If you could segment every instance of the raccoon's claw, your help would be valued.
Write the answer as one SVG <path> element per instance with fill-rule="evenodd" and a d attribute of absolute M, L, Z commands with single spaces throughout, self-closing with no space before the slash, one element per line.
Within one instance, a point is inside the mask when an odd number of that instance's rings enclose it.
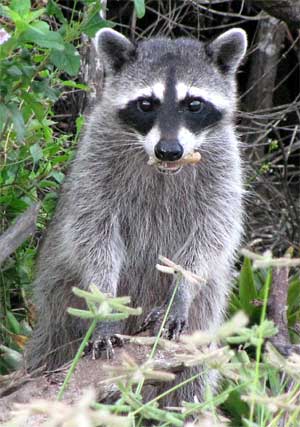
<path fill-rule="evenodd" d="M 162 336 L 170 340 L 178 340 L 180 335 L 186 326 L 187 322 L 187 318 L 181 315 L 175 314 L 170 313 L 168 318 L 164 326 Z M 166 311 L 166 306 L 159 306 L 161 307 L 156 307 L 148 314 L 143 323 L 139 329 L 137 333 L 149 330 L 155 335 L 158 333 Z"/>
<path fill-rule="evenodd" d="M 163 336 L 170 340 L 178 340 L 181 334 L 185 328 L 187 323 L 187 319 L 178 315 L 170 315 L 169 318 L 166 323 L 165 328 L 164 326 Z"/>
<path fill-rule="evenodd" d="M 92 359 L 95 360 L 101 358 L 112 359 L 114 356 L 114 347 L 122 347 L 123 345 L 123 341 L 119 336 L 113 335 L 111 336 L 99 336 L 99 338 L 95 339 L 91 342 L 89 344 L 89 351 L 90 349 L 92 355 Z"/>

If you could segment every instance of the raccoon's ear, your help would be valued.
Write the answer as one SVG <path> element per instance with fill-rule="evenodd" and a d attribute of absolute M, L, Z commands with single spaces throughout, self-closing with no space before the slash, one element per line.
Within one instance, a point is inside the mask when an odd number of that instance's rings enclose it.
<path fill-rule="evenodd" d="M 246 52 L 247 46 L 247 35 L 245 31 L 239 28 L 234 28 L 229 30 L 222 34 L 206 46 L 206 50 L 207 54 L 211 57 L 222 73 L 226 74 L 230 74 L 235 73 L 238 67 Z"/>
<path fill-rule="evenodd" d="M 135 57 L 136 47 L 124 36 L 116 31 L 109 28 L 105 28 L 98 31 L 95 36 L 95 44 L 99 55 L 101 60 L 103 59 L 106 67 L 107 66 L 110 68 L 112 72 L 116 72 L 120 70 L 124 63 Z"/>

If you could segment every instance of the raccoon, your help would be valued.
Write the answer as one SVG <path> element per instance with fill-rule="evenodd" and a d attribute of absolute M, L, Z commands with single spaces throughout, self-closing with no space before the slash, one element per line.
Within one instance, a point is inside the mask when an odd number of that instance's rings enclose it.
<path fill-rule="evenodd" d="M 166 306 L 174 285 L 171 276 L 159 272 L 154 268 L 160 253 L 205 279 L 206 285 L 200 288 L 183 279 L 176 295 L 166 327 L 168 338 L 178 337 L 183 330 L 190 333 L 198 329 L 213 330 L 222 323 L 231 281 L 234 260 L 242 232 L 243 204 L 243 181 L 238 139 L 235 132 L 234 122 L 236 105 L 236 71 L 246 51 L 247 39 L 243 29 L 235 28 L 224 33 L 208 44 L 187 38 L 171 39 L 159 37 L 134 44 L 122 35 L 111 29 L 103 29 L 97 33 L 96 40 L 99 56 L 104 65 L 105 72 L 103 93 L 89 119 L 74 160 L 62 188 L 56 211 L 40 250 L 36 279 L 34 284 L 35 300 L 38 313 L 38 322 L 26 350 L 26 363 L 29 371 L 44 365 L 49 369 L 55 368 L 73 356 L 87 328 L 86 323 L 67 314 L 67 307 L 79 307 L 80 303 L 72 292 L 73 285 L 86 290 L 93 282 L 101 291 L 115 295 L 131 295 L 132 305 L 143 307 L 143 316 L 117 324 L 100 324 L 94 336 L 95 343 L 99 337 L 109 337 L 115 332 L 132 334 L 140 327 L 151 310 L 157 313 Z M 200 400 L 203 393 L 203 379 L 180 390 L 180 397 L 190 401 L 196 395 Z M 198 164 L 183 164 L 182 160 L 196 152 L 202 155 Z"/>

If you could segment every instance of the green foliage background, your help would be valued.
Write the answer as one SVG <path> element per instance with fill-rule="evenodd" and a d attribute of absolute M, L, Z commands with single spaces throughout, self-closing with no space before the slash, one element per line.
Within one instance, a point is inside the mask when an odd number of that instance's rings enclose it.
<path fill-rule="evenodd" d="M 2 268 L 0 274 L 0 290 L 1 326 L 0 335 L 2 344 L 17 350 L 24 345 L 24 341 L 16 341 L 13 334 L 20 335 L 28 335 L 30 331 L 28 320 L 33 314 L 28 302 L 33 274 L 37 243 L 54 209 L 60 185 L 63 180 L 66 166 L 71 159 L 84 119 L 81 115 L 76 119 L 76 129 L 74 133 L 66 132 L 59 125 L 60 117 L 56 115 L 55 106 L 59 98 L 73 91 L 84 91 L 89 89 L 77 81 L 80 68 L 80 57 L 79 52 L 82 33 L 92 38 L 96 31 L 105 26 L 112 26 L 110 22 L 101 19 L 99 2 L 86 1 L 83 10 L 75 14 L 76 1 L 68 18 L 63 14 L 63 10 L 52 0 L 48 1 L 45 7 L 32 7 L 30 0 L 12 0 L 0 5 L 0 12 L 2 27 L 2 37 L 8 40 L 0 44 L 0 190 L 0 234 L 29 206 L 36 201 L 42 201 L 38 223 L 38 233 L 28 242 L 21 246 Z M 15 367 L 19 361 L 18 353 L 14 353 L 15 357 L 0 357 L 0 371 Z"/>

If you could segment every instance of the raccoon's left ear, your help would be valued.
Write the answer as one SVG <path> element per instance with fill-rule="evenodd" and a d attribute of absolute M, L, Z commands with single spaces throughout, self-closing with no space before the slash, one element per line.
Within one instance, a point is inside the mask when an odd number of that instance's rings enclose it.
<path fill-rule="evenodd" d="M 104 61 L 104 66 L 109 68 L 111 72 L 116 72 L 120 70 L 124 63 L 135 57 L 136 47 L 124 36 L 116 31 L 109 28 L 105 28 L 98 31 L 95 36 L 95 43 L 100 59 Z"/>
<path fill-rule="evenodd" d="M 227 31 L 208 44 L 206 48 L 207 53 L 213 60 L 222 73 L 226 74 L 230 74 L 235 73 L 238 67 L 246 52 L 247 46 L 247 35 L 245 31 L 239 28 L 234 28 Z"/>

